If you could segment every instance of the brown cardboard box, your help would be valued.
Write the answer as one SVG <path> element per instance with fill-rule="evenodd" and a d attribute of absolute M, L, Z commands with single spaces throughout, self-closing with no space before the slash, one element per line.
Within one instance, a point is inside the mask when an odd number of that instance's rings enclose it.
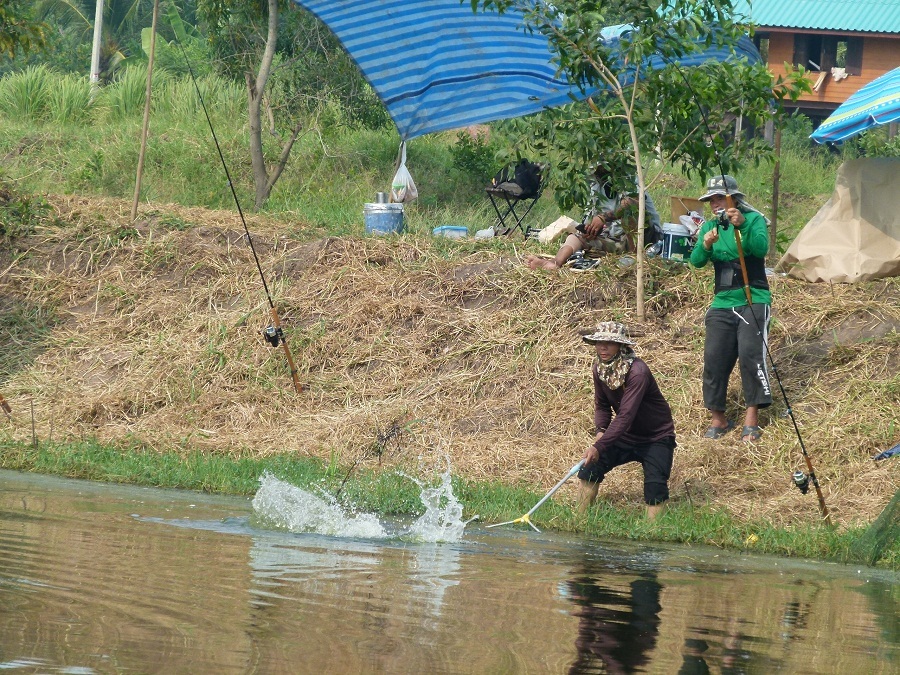
<path fill-rule="evenodd" d="M 692 210 L 704 215 L 704 203 L 695 198 L 676 196 L 670 196 L 671 223 L 679 223 L 679 216 L 688 214 Z"/>

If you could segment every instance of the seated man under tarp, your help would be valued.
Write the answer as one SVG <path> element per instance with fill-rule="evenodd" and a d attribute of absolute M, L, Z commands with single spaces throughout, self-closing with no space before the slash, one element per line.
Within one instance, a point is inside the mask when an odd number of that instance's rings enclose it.
<path fill-rule="evenodd" d="M 568 237 L 552 259 L 531 255 L 526 258 L 526 265 L 532 269 L 558 270 L 569 262 L 574 269 L 586 269 L 593 265 L 593 261 L 585 259 L 584 254 L 619 253 L 635 250 L 636 242 L 634 236 L 637 226 L 638 196 L 623 193 L 613 194 L 609 174 L 602 163 L 595 168 L 592 178 L 591 196 L 580 223 Z M 645 246 L 654 243 L 661 237 L 661 220 L 649 193 L 645 193 Z"/>

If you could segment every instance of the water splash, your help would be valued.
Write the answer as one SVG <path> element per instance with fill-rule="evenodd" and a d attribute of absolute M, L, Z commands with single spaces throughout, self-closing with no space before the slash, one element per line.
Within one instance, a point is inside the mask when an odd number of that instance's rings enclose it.
<path fill-rule="evenodd" d="M 440 484 L 433 487 L 428 487 L 415 478 L 407 476 L 421 488 L 420 498 L 426 510 L 409 529 L 409 536 L 416 541 L 429 542 L 456 542 L 462 538 L 464 529 L 467 524 L 478 517 L 478 515 L 467 521 L 462 521 L 463 509 L 461 504 L 453 493 L 449 468 L 442 474 Z"/>
<path fill-rule="evenodd" d="M 260 487 L 252 501 L 252 506 L 257 517 L 262 523 L 294 532 L 313 532 L 329 536 L 371 538 L 377 539 L 392 538 L 409 539 L 418 542 L 456 542 L 461 540 L 465 526 L 478 516 L 466 522 L 462 520 L 463 507 L 453 493 L 449 469 L 442 474 L 440 483 L 435 486 L 427 486 L 414 477 L 406 476 L 421 488 L 420 498 L 426 510 L 408 529 L 399 528 L 398 532 L 390 532 L 381 524 L 375 515 L 366 513 L 352 514 L 345 510 L 332 498 L 323 498 L 278 479 L 266 471 L 260 478 Z"/>
<path fill-rule="evenodd" d="M 328 501 L 307 491 L 277 479 L 268 472 L 264 472 L 260 479 L 260 487 L 252 501 L 252 506 L 258 518 L 263 522 L 294 532 L 313 532 L 329 536 L 375 538 L 388 538 L 388 534 L 374 515 L 368 514 L 351 515 L 346 512 L 334 501 Z"/>

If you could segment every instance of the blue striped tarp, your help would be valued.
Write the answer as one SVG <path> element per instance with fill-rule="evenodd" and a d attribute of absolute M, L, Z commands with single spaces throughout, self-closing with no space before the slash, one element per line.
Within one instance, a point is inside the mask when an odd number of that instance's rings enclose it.
<path fill-rule="evenodd" d="M 294 0 L 319 18 L 338 38 L 386 106 L 403 139 L 492 120 L 519 116 L 571 102 L 570 92 L 577 93 L 564 79 L 557 78 L 546 38 L 539 34 L 531 34 L 522 29 L 522 16 L 513 12 L 502 15 L 473 12 L 469 3 L 462 4 L 456 0 Z"/>
<path fill-rule="evenodd" d="M 841 141 L 876 125 L 886 124 L 900 120 L 900 66 L 868 83 L 853 94 L 842 104 L 811 134 L 811 138 L 820 143 Z"/>
<path fill-rule="evenodd" d="M 521 14 L 513 11 L 504 14 L 473 12 L 470 3 L 457 0 L 294 0 L 297 4 L 313 13 L 336 35 L 385 105 L 403 139 L 479 123 L 522 116 L 585 98 L 588 94 L 557 75 L 548 41 L 543 35 L 526 31 Z M 712 49 L 680 62 L 684 67 L 710 59 L 730 58 L 730 49 Z M 751 41 L 744 37 L 735 51 L 752 61 L 760 59 Z M 611 27 L 609 34 L 612 40 L 628 27 Z M 650 60 L 649 67 L 664 67 L 660 59 Z"/>

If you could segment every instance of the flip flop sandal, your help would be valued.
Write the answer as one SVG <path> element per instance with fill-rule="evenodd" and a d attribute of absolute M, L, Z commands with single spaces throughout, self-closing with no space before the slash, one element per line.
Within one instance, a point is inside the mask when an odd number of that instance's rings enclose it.
<path fill-rule="evenodd" d="M 705 438 L 716 439 L 720 438 L 729 432 L 734 428 L 734 422 L 728 420 L 727 427 L 722 427 L 710 426 L 706 431 L 704 435 Z"/>
<path fill-rule="evenodd" d="M 580 261 L 570 264 L 570 270 L 578 272 L 583 272 L 592 270 L 596 268 L 600 265 L 600 261 L 596 259 L 590 259 L 586 258 Z"/>
<path fill-rule="evenodd" d="M 744 426 L 741 433 L 741 440 L 746 442 L 757 441 L 761 438 L 761 430 L 759 426 Z"/>

